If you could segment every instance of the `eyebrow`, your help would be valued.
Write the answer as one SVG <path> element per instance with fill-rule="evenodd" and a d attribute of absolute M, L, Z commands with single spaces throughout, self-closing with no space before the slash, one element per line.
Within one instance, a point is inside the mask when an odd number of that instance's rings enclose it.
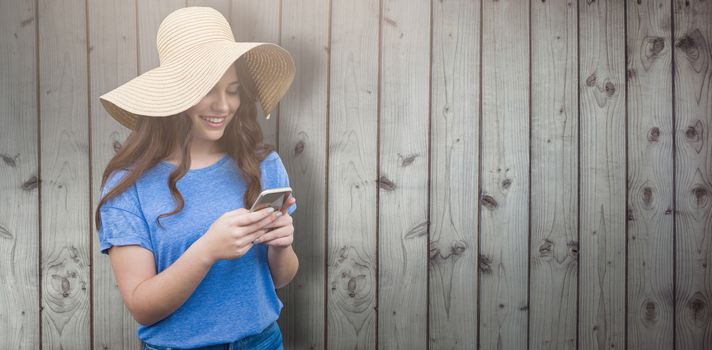
<path fill-rule="evenodd" d="M 232 85 L 240 83 L 238 82 L 240 81 L 235 81 L 230 83 L 227 85 Z"/>

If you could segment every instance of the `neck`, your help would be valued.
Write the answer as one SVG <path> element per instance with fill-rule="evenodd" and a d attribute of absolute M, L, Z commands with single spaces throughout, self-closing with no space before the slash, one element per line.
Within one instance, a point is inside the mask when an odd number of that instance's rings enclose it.
<path fill-rule="evenodd" d="M 190 148 L 190 156 L 191 160 L 197 160 L 209 158 L 215 156 L 215 155 L 224 153 L 216 142 L 197 142 L 194 139 Z M 176 149 L 170 154 L 169 159 L 173 159 L 177 160 L 182 158 L 182 152 L 180 149 Z"/>

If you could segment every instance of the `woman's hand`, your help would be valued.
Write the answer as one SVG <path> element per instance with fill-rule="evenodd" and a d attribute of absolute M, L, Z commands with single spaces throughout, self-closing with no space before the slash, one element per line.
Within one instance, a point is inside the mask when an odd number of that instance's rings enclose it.
<path fill-rule="evenodd" d="M 269 231 L 254 241 L 255 244 L 259 243 L 263 243 L 269 246 L 280 248 L 288 248 L 293 242 L 293 236 L 294 228 L 292 224 L 293 220 L 287 210 L 292 204 L 296 203 L 296 199 L 291 196 L 285 203 L 280 211 L 283 214 L 274 221 L 265 227 Z"/>
<path fill-rule="evenodd" d="M 224 213 L 223 215 L 212 223 L 208 231 L 199 239 L 200 244 L 204 245 L 206 252 L 212 261 L 216 261 L 220 259 L 232 259 L 237 258 L 245 254 L 253 245 L 253 241 L 267 232 L 267 225 L 272 224 L 277 216 L 273 209 L 269 207 L 251 213 L 248 209 L 242 208 Z"/>

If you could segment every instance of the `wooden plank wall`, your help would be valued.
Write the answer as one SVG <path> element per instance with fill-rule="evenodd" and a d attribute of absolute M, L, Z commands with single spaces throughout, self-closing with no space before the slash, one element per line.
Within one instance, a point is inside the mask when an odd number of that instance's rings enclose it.
<path fill-rule="evenodd" d="M 123 305 L 107 258 L 99 253 L 93 218 L 103 168 L 129 133 L 103 111 L 98 96 L 159 64 L 154 40 L 161 20 L 176 8 L 198 5 L 215 7 L 231 22 L 237 40 L 277 42 L 289 50 L 298 66 L 294 84 L 270 120 L 260 119 L 267 142 L 275 144 L 287 168 L 300 208 L 295 214 L 295 249 L 300 259 L 300 271 L 290 285 L 278 292 L 285 305 L 280 321 L 287 349 L 622 349 L 711 349 L 712 345 L 712 2 L 703 0 L 528 0 L 360 0 L 225 0 L 81 1 L 17 0 L 0 3 L 0 349 L 137 349 L 136 323 Z"/>
<path fill-rule="evenodd" d="M 589 258 L 589 263 L 582 263 L 579 268 L 579 333 L 581 343 L 593 347 L 621 347 L 625 345 L 626 291 L 626 152 L 627 148 L 625 111 L 626 103 L 625 72 L 625 27 L 624 2 L 609 1 L 592 3 L 579 9 L 579 122 L 579 206 L 579 239 L 580 255 Z"/>
<path fill-rule="evenodd" d="M 578 25 L 578 3 L 566 0 L 551 0 L 547 2 L 531 1 L 531 59 L 532 63 L 531 70 L 531 136 L 530 140 L 531 158 L 530 174 L 531 180 L 530 196 L 537 199 L 530 202 L 530 215 L 531 252 L 530 281 L 547 281 L 531 283 L 529 293 L 530 320 L 549 318 L 550 322 L 532 322 L 530 326 L 529 342 L 537 348 L 566 349 L 575 349 L 577 336 L 578 249 L 578 174 L 579 116 L 577 79 L 579 38 L 576 34 Z M 545 179 L 558 179 L 554 183 Z"/>

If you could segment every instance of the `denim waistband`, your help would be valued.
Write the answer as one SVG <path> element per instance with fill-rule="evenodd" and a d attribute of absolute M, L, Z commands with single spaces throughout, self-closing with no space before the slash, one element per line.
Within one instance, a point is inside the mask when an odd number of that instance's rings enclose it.
<path fill-rule="evenodd" d="M 261 350 L 282 350 L 283 348 L 281 331 L 280 330 L 277 322 L 275 321 L 260 333 L 242 338 L 231 343 L 218 344 L 195 348 L 191 348 L 194 350 L 236 350 L 240 349 Z M 162 347 L 142 342 L 141 350 L 181 350 L 187 348 Z"/>

